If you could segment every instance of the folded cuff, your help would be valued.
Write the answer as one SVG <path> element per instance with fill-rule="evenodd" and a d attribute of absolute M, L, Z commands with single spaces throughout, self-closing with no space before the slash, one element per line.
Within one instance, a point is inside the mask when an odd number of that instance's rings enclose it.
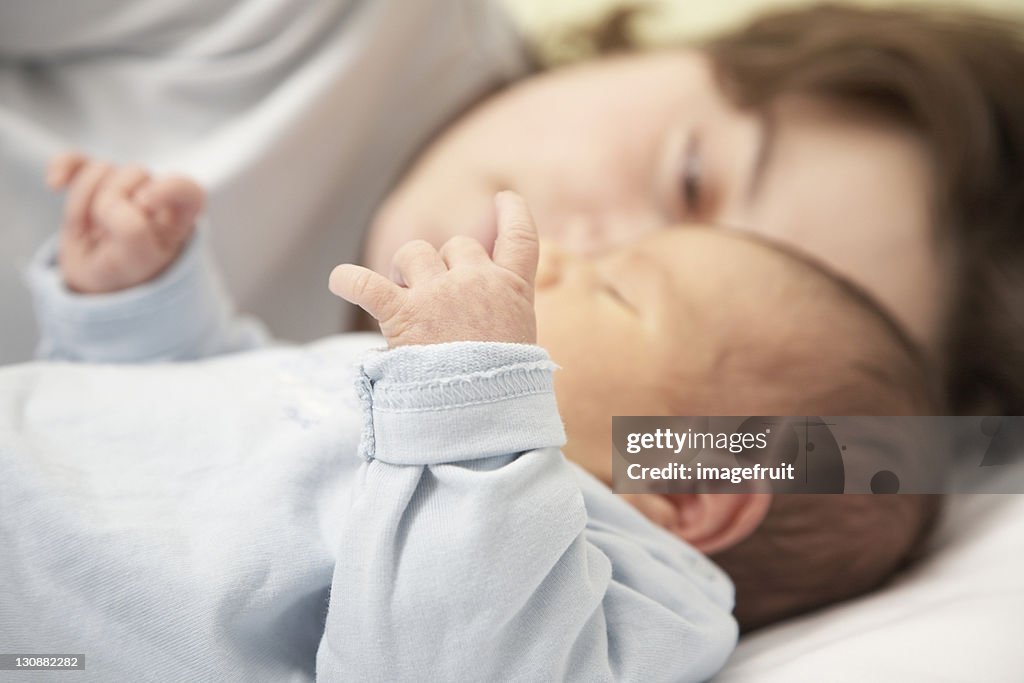
<path fill-rule="evenodd" d="M 373 355 L 362 364 L 357 389 L 365 415 L 360 450 L 362 457 L 400 465 L 425 465 L 481 459 L 564 445 L 565 437 L 554 394 L 553 381 L 554 364 L 543 349 L 536 346 L 487 342 L 459 342 L 444 344 L 402 347 Z"/>
<path fill-rule="evenodd" d="M 41 357 L 96 362 L 137 362 L 153 360 L 184 360 L 196 354 L 196 341 L 223 316 L 224 297 L 223 289 L 212 268 L 207 267 L 203 239 L 198 230 L 175 262 L 154 280 L 126 290 L 105 294 L 78 294 L 66 288 L 57 263 L 57 237 L 50 238 L 36 253 L 27 271 L 27 280 L 32 294 L 42 340 L 37 355 Z"/>

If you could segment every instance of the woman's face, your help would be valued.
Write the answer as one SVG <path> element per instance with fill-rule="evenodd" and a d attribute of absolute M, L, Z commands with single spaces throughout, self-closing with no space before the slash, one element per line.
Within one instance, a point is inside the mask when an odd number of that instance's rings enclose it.
<path fill-rule="evenodd" d="M 714 224 L 723 229 L 755 231 L 801 248 L 868 290 L 904 324 L 914 338 L 934 349 L 945 297 L 944 259 L 930 233 L 931 180 L 925 147 L 910 132 L 811 100 L 780 100 L 769 119 L 737 108 L 722 96 L 703 57 L 695 51 L 677 51 L 601 60 L 531 78 L 484 102 L 450 127 L 425 152 L 376 217 L 366 254 L 370 266 L 387 273 L 391 255 L 403 242 L 420 237 L 438 245 L 454 234 L 471 234 L 489 245 L 494 235 L 493 193 L 512 188 L 527 198 L 542 235 L 577 253 L 596 253 L 680 223 Z"/>

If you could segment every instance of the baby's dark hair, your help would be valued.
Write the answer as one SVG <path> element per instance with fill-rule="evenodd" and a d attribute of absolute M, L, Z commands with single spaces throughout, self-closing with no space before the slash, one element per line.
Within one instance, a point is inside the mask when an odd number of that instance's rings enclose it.
<path fill-rule="evenodd" d="M 746 540 L 712 558 L 730 575 L 736 587 L 736 617 L 743 631 L 747 631 L 824 606 L 862 595 L 878 587 L 921 554 L 940 512 L 942 495 L 782 494 L 774 497 L 767 515 L 760 528 Z"/>
<path fill-rule="evenodd" d="M 773 268 L 757 278 L 730 280 L 727 302 L 721 302 L 702 323 L 701 335 L 711 339 L 712 356 L 698 382 L 687 367 L 685 377 L 668 368 L 657 391 L 671 402 L 672 415 L 946 415 L 936 372 L 923 350 L 870 294 L 817 259 L 793 247 L 752 233 L 731 233 L 733 239 L 775 255 Z"/>
<path fill-rule="evenodd" d="M 771 280 L 734 281 L 730 304 L 721 306 L 706 325 L 717 354 L 700 385 L 713 389 L 695 395 L 692 390 L 677 390 L 670 415 L 927 415 L 944 413 L 926 357 L 894 321 L 869 295 L 809 256 L 761 238 L 748 236 L 736 239 L 755 242 L 777 254 L 776 272 L 766 271 Z M 881 584 L 914 556 L 927 538 L 939 511 L 941 496 L 919 495 L 777 494 L 761 526 L 744 541 L 712 557 L 731 575 L 737 590 L 736 616 L 745 630 L 865 593 Z M 671 391 L 672 379 L 662 390 Z"/>

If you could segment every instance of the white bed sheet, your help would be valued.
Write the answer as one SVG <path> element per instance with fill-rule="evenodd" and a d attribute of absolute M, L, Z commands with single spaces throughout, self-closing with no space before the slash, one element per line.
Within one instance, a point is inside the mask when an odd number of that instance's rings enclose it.
<path fill-rule="evenodd" d="M 1024 682 L 1024 495 L 950 495 L 947 508 L 927 557 L 883 589 L 868 596 L 765 629 L 743 639 L 728 666 L 715 678 L 716 683 L 751 681 L 762 683 L 783 682 L 944 681 Z"/>

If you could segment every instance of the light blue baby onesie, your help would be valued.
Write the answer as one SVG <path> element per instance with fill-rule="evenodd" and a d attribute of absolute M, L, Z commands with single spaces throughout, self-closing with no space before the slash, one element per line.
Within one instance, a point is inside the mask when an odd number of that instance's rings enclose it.
<path fill-rule="evenodd" d="M 552 389 L 553 365 L 540 347 L 497 343 L 460 343 L 374 351 L 383 344 L 377 335 L 344 335 L 299 348 L 267 348 L 183 363 L 122 364 L 34 363 L 0 370 L 0 652 L 85 653 L 85 672 L 15 675 L 11 680 L 180 681 L 687 681 L 708 679 L 722 665 L 736 643 L 732 584 L 708 559 L 653 525 L 559 453 L 564 437 Z M 197 239 L 176 264 L 152 284 L 106 297 L 78 297 L 64 291 L 52 267 L 52 244 L 42 253 L 30 274 L 48 357 L 93 361 L 186 359 L 254 347 L 265 341 L 257 325 L 233 318 Z"/>

